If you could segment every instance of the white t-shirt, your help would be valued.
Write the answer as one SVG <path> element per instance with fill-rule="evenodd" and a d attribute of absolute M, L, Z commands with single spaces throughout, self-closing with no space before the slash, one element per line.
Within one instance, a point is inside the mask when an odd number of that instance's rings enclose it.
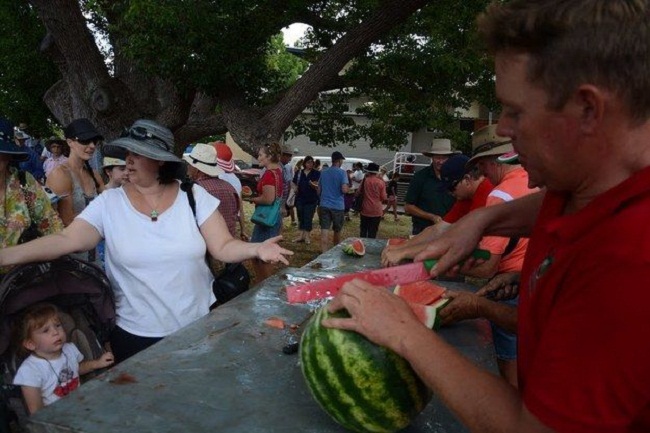
<path fill-rule="evenodd" d="M 14 385 L 27 386 L 33 387 L 41 389 L 41 393 L 44 405 L 48 405 L 58 400 L 80 386 L 79 371 L 79 363 L 83 360 L 83 356 L 73 343 L 65 343 L 62 348 L 62 353 L 57 359 L 51 360 L 47 360 L 36 356 L 32 354 L 21 364 L 13 381 Z"/>
<path fill-rule="evenodd" d="M 354 171 L 351 177 L 352 183 L 352 188 L 357 190 L 360 186 L 364 178 L 364 174 L 362 170 L 357 170 L 355 171 Z"/>
<path fill-rule="evenodd" d="M 180 190 L 172 206 L 159 215 L 157 221 L 153 222 L 150 217 L 139 212 L 134 208 L 122 188 L 106 190 L 90 203 L 78 217 L 93 225 L 105 240 L 105 269 L 115 293 L 118 326 L 130 333 L 146 337 L 164 337 L 207 314 L 210 306 L 215 300 L 212 290 L 213 276 L 205 260 L 206 244 L 197 226 L 203 224 L 217 209 L 220 201 L 198 185 L 194 185 L 193 190 L 196 203 L 196 220 L 193 214 L 186 193 Z"/>
<path fill-rule="evenodd" d="M 220 180 L 221 179 L 227 182 L 233 186 L 237 192 L 237 193 L 241 198 L 242 186 L 240 179 L 233 173 L 223 173 L 218 176 Z"/>

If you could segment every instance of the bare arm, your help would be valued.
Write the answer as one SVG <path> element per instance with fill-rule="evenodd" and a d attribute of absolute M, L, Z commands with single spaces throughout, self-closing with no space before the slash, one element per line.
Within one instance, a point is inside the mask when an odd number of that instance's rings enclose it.
<path fill-rule="evenodd" d="M 281 262 L 288 265 L 289 263 L 285 257 L 287 255 L 292 255 L 292 252 L 281 247 L 277 243 L 283 238 L 279 236 L 267 240 L 261 243 L 249 243 L 232 237 L 229 232 L 225 221 L 219 212 L 215 211 L 200 227 L 200 231 L 207 245 L 209 253 L 216 259 L 228 263 L 234 263 L 253 258 L 258 258 L 266 262 Z"/>
<path fill-rule="evenodd" d="M 479 318 L 485 318 L 491 321 L 510 332 L 516 333 L 518 315 L 515 307 L 490 300 L 470 292 L 462 291 L 447 291 L 445 296 L 451 299 L 450 303 L 440 311 L 440 316 L 442 325 L 448 325 L 463 320 Z"/>
<path fill-rule="evenodd" d="M 56 194 L 61 197 L 56 206 L 60 217 L 64 225 L 67 226 L 71 224 L 74 218 L 73 201 L 72 195 L 73 185 L 71 176 L 68 170 L 64 167 L 58 165 L 50 174 L 47 178 L 46 185 Z"/>
<path fill-rule="evenodd" d="M 432 390 L 459 418 L 472 431 L 488 432 L 547 433 L 552 432 L 527 410 L 516 389 L 501 378 L 475 365 L 436 334 L 421 324 L 404 301 L 384 288 L 373 286 L 364 281 L 355 280 L 345 284 L 328 308 L 331 312 L 345 307 L 352 317 L 343 319 L 329 319 L 324 322 L 325 326 L 352 330 L 360 333 L 376 343 L 390 348 L 408 360 L 416 372 Z"/>
<path fill-rule="evenodd" d="M 44 407 L 44 405 L 40 389 L 35 387 L 25 386 L 21 386 L 21 390 L 30 415 L 33 414 L 40 409 Z"/>
<path fill-rule="evenodd" d="M 483 235 L 495 235 L 507 237 L 526 237 L 530 235 L 539 211 L 545 192 L 541 191 L 503 204 L 482 208 L 471 212 L 454 224 L 438 239 L 431 244 L 413 259 L 418 260 L 424 260 L 430 258 L 439 258 L 438 262 L 432 271 L 432 276 L 439 276 L 468 256 L 476 246 Z M 471 265 L 470 260 L 467 265 Z"/>
<path fill-rule="evenodd" d="M 0 266 L 8 266 L 40 261 L 53 260 L 63 255 L 92 249 L 100 242 L 101 236 L 93 226 L 84 220 L 77 218 L 67 227 L 61 232 L 42 237 L 26 243 L 12 247 L 0 250 Z"/>
<path fill-rule="evenodd" d="M 276 197 L 276 190 L 275 186 L 271 185 L 264 185 L 262 189 L 262 194 L 256 197 L 251 197 L 250 200 L 253 204 L 269 205 L 273 203 Z"/>
<path fill-rule="evenodd" d="M 79 374 L 84 375 L 98 369 L 107 367 L 113 364 L 114 360 L 113 354 L 110 352 L 105 352 L 101 357 L 95 360 L 82 361 L 79 365 Z"/>

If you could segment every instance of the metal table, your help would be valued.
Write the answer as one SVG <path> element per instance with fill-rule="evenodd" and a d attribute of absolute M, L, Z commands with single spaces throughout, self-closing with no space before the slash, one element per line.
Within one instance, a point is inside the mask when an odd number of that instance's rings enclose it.
<path fill-rule="evenodd" d="M 289 282 L 324 277 L 335 273 L 378 267 L 380 252 L 386 241 L 366 240 L 366 257 L 356 259 L 344 256 L 339 245 L 301 268 L 287 268 L 241 296 L 87 383 L 66 398 L 40 411 L 32 417 L 28 428 L 33 432 L 209 432 L 340 432 L 345 431 L 324 413 L 311 396 L 301 374 L 298 355 L 284 355 L 281 349 L 296 336 L 290 328 L 281 331 L 264 323 L 270 317 L 282 318 L 287 324 L 301 324 L 310 314 L 310 305 L 289 305 L 283 290 Z M 497 372 L 489 325 L 481 319 L 461 323 L 440 331 L 444 338 L 474 362 L 493 372 Z M 462 432 L 466 431 L 435 397 L 425 410 L 405 432 Z M 442 282 L 446 287 L 466 290 L 472 288 L 462 283 Z"/>

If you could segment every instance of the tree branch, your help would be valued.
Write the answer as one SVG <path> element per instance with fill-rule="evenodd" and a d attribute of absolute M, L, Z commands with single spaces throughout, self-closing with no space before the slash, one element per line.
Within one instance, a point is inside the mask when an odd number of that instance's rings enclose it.
<path fill-rule="evenodd" d="M 405 21 L 416 11 L 427 4 L 431 0 L 387 0 L 382 2 L 373 15 L 354 29 L 345 34 L 334 46 L 325 52 L 317 62 L 311 65 L 307 71 L 285 95 L 264 117 L 273 130 L 271 136 L 277 132 L 282 133 L 291 123 L 318 94 L 322 88 L 322 83 L 327 82 L 335 78 L 348 62 L 383 34 L 399 24 Z"/>

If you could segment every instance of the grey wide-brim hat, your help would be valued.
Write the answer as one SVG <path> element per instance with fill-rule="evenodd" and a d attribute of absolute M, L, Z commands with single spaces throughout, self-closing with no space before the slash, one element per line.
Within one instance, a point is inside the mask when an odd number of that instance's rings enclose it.
<path fill-rule="evenodd" d="M 174 143 L 174 138 L 172 132 L 167 128 L 152 120 L 141 119 L 136 121 L 131 127 L 124 131 L 121 137 L 104 145 L 103 151 L 107 154 L 111 154 L 117 152 L 117 147 L 151 159 L 159 161 L 182 162 L 180 158 L 173 153 Z"/>

